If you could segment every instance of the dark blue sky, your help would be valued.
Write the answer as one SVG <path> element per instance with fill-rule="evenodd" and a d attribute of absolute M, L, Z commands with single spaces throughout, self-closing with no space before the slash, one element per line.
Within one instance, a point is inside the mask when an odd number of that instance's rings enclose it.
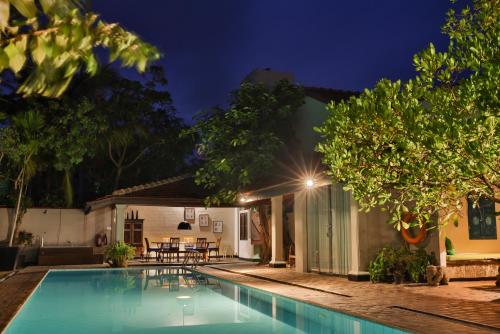
<path fill-rule="evenodd" d="M 380 78 L 407 79 L 413 76 L 412 55 L 425 47 L 432 41 L 441 49 L 446 46 L 447 41 L 440 29 L 445 19 L 445 14 L 451 3 L 447 0 L 421 0 L 417 1 L 395 0 L 364 1 L 310 0 L 107 0 L 94 2 L 94 9 L 107 21 L 116 21 L 158 47 L 164 55 L 160 63 L 165 67 L 170 91 L 179 114 L 188 121 L 197 110 L 227 103 L 228 95 L 252 69 L 268 67 L 276 70 L 293 72 L 297 82 L 306 85 L 352 90 L 359 90 L 373 86 Z"/>

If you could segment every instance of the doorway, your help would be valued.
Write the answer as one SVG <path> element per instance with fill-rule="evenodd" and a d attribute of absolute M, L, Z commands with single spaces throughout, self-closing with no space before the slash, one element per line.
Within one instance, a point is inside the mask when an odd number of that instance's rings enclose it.
<path fill-rule="evenodd" d="M 306 215 L 307 235 L 308 245 L 307 249 L 308 255 L 308 270 L 313 271 L 330 274 L 347 275 L 350 267 L 350 201 L 349 194 L 342 189 L 342 185 L 337 184 L 326 186 L 311 190 L 307 193 L 306 204 Z"/>

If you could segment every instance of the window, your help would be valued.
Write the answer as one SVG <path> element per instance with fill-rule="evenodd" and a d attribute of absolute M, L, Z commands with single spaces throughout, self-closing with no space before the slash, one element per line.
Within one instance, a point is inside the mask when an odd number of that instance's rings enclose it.
<path fill-rule="evenodd" d="M 469 237 L 470 240 L 485 239 L 497 239 L 496 222 L 495 210 L 495 206 L 494 202 L 490 200 L 485 198 L 481 198 L 477 203 L 476 207 L 474 207 L 474 201 L 468 199 L 468 215 Z"/>
<path fill-rule="evenodd" d="M 240 212 L 239 225 L 240 240 L 248 240 L 248 233 L 249 217 L 248 212 L 242 212 L 241 214 Z"/>

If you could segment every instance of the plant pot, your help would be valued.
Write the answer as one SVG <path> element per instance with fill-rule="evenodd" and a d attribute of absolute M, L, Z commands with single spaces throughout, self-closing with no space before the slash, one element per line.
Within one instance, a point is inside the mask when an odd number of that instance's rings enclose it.
<path fill-rule="evenodd" d="M 11 271 L 16 269 L 20 251 L 20 248 L 16 246 L 12 246 L 14 247 L 0 247 L 0 271 Z"/>
<path fill-rule="evenodd" d="M 128 267 L 128 263 L 126 258 L 118 258 L 113 260 L 113 266 L 115 267 L 124 268 Z"/>

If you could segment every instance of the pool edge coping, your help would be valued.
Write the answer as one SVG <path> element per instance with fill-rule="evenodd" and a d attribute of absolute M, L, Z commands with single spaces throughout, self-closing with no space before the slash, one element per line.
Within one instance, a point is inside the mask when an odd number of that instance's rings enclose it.
<path fill-rule="evenodd" d="M 18 307 L 17 309 L 8 321 L 7 323 L 0 333 L 1 334 L 6 334 L 7 331 L 10 326 L 14 320 L 25 306 L 42 283 L 51 270 L 52 269 L 48 269 L 39 281 L 35 286 L 30 293 Z M 12 277 L 16 275 L 13 275 L 9 277 Z"/>

